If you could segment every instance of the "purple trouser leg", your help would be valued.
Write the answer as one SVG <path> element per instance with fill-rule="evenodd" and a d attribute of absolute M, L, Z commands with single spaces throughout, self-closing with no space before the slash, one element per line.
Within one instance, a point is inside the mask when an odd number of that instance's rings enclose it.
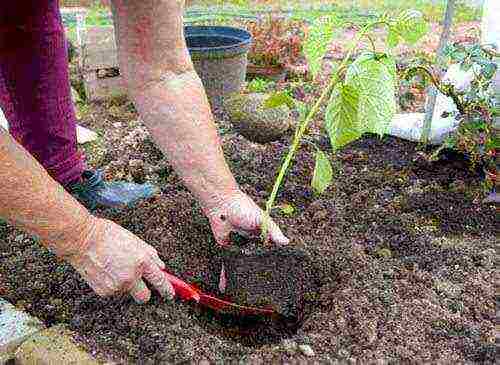
<path fill-rule="evenodd" d="M 41 163 L 52 177 L 64 185 L 79 179 L 85 167 L 83 156 L 77 149 L 76 130 L 76 117 L 71 97 L 66 42 L 57 0 L 17 0 L 1 2 L 0 7 L 0 106 L 9 122 L 11 135 Z"/>

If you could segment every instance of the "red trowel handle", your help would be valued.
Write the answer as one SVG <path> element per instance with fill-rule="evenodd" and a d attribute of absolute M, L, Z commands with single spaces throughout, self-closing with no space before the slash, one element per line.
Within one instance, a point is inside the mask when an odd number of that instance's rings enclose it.
<path fill-rule="evenodd" d="M 171 274 L 164 270 L 163 271 L 167 278 L 174 288 L 176 294 L 180 299 L 185 300 L 194 300 L 198 303 L 200 299 L 200 295 L 198 290 L 192 286 L 175 276 Z"/>

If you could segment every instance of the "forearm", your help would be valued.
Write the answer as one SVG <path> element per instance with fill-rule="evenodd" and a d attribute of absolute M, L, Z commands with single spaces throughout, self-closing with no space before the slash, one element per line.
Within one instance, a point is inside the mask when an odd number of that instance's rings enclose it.
<path fill-rule="evenodd" d="M 64 257 L 78 252 L 82 249 L 81 245 L 86 241 L 86 237 L 91 233 L 93 219 L 86 209 L 68 194 L 56 181 L 52 179 L 38 162 L 4 130 L 0 126 L 0 216 L 15 226 L 39 237 L 44 245 L 60 257 Z"/>
<path fill-rule="evenodd" d="M 167 73 L 161 81 L 153 83 L 140 93 L 135 94 L 134 100 L 140 114 L 158 144 L 166 154 L 177 172 L 182 178 L 185 184 L 198 199 L 205 209 L 211 209 L 221 201 L 237 191 L 237 185 L 225 161 L 220 142 L 207 99 L 199 77 L 193 70 L 178 74 Z"/>
<path fill-rule="evenodd" d="M 143 120 L 154 138 L 186 185 L 207 211 L 237 190 L 237 185 L 225 161 L 206 95 L 200 80 L 196 74 L 185 44 L 182 18 L 183 2 L 175 0 L 165 1 L 145 0 L 141 1 L 113 0 L 113 11 L 121 72 L 127 81 L 129 93 Z"/>

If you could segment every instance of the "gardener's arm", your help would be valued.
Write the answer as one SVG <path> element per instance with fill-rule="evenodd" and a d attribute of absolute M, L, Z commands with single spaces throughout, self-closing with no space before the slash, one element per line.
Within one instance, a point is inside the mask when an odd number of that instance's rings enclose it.
<path fill-rule="evenodd" d="M 52 179 L 38 162 L 10 136 L 7 131 L 0 127 L 0 216 L 19 228 L 39 237 L 42 243 L 59 257 L 71 263 L 97 293 L 104 296 L 129 292 L 139 303 L 149 300 L 150 292 L 141 278 L 147 279 L 161 294 L 173 295 L 173 289 L 160 270 L 165 267 L 154 249 L 126 230 L 110 221 L 94 217 L 56 182 Z"/>
<path fill-rule="evenodd" d="M 239 188 L 225 161 L 206 95 L 202 84 L 193 67 L 184 39 L 182 15 L 184 0 L 113 0 L 113 11 L 116 30 L 121 72 L 127 81 L 129 93 L 141 116 L 156 142 L 165 153 L 189 189 L 196 197 L 210 220 L 215 237 L 220 244 L 227 244 L 230 230 L 258 233 L 263 217 L 263 211 L 245 194 Z M 271 239 L 278 243 L 285 244 L 289 241 L 272 221 L 269 230 Z"/>

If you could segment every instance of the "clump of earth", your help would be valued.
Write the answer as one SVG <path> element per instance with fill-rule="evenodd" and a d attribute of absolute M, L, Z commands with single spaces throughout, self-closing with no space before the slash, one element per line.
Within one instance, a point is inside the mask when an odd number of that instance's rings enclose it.
<path fill-rule="evenodd" d="M 236 242 L 229 248 L 221 249 L 212 269 L 212 287 L 218 289 L 219 295 L 230 301 L 243 306 L 271 309 L 279 315 L 279 319 L 284 320 L 290 324 L 299 325 L 304 316 L 306 298 L 311 298 L 320 286 L 317 273 L 322 270 L 316 267 L 304 251 L 296 248 L 292 245 L 280 247 L 262 247 L 261 241 L 257 239 L 246 240 L 242 248 Z M 220 280 L 219 273 L 224 279 Z"/>
<path fill-rule="evenodd" d="M 290 109 L 285 104 L 274 108 L 264 108 L 264 102 L 271 95 L 264 93 L 235 93 L 225 98 L 224 106 L 236 130 L 243 136 L 252 142 L 261 143 L 269 143 L 280 139 L 292 126 L 292 118 Z"/>

